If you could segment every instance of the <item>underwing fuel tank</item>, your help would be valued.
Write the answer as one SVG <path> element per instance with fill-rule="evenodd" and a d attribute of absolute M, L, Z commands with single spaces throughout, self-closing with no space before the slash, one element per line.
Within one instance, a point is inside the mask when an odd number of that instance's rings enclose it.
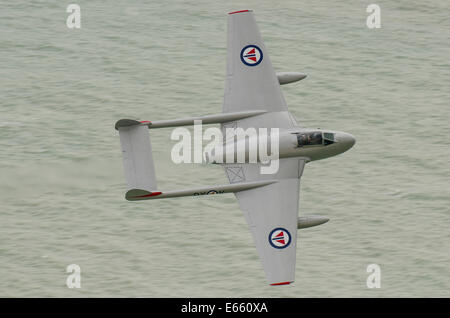
<path fill-rule="evenodd" d="M 321 216 L 309 215 L 311 216 L 307 216 L 299 217 L 298 220 L 297 228 L 300 229 L 307 228 L 315 226 L 320 225 L 329 221 L 329 218 Z"/>
<path fill-rule="evenodd" d="M 307 74 L 302 73 L 298 72 L 277 72 L 276 74 L 280 85 L 288 84 L 291 83 L 299 81 L 307 77 Z"/>

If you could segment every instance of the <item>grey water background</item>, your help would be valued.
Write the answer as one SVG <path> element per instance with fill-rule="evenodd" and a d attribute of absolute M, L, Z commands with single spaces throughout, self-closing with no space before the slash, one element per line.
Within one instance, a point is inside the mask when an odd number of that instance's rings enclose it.
<path fill-rule="evenodd" d="M 448 1 L 284 1 L 275 3 L 271 1 L 76 1 L 81 7 L 81 30 L 66 28 L 68 1 L 2 1 L 0 21 L 0 296 L 7 297 L 322 297 L 450 297 L 449 125 L 450 29 Z M 276 71 L 301 71 L 310 75 L 302 82 L 281 87 L 291 111 L 303 126 L 335 129 L 352 133 L 358 139 L 355 147 L 340 156 L 308 164 L 302 177 L 299 214 L 322 214 L 332 220 L 326 224 L 299 232 L 295 284 L 277 288 L 269 287 L 243 216 L 233 195 L 136 202 L 126 202 L 119 138 L 113 124 L 120 118 L 158 120 L 221 112 L 225 71 L 227 11 L 253 9 Z M 160 190 L 228 182 L 220 166 L 176 165 L 170 159 L 172 129 L 153 130 L 151 136 Z M 373 2 L 381 6 L 381 28 L 371 30 L 366 27 L 366 6 Z M 381 289 L 366 288 L 366 266 L 373 263 L 381 266 Z M 81 289 L 66 288 L 66 266 L 77 263 L 81 268 Z"/>

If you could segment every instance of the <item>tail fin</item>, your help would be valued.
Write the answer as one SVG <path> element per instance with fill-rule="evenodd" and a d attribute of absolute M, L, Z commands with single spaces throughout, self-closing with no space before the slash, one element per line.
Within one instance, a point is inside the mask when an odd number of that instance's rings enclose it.
<path fill-rule="evenodd" d="M 117 122 L 115 126 L 119 133 L 122 151 L 123 161 L 123 166 L 127 183 L 128 190 L 135 189 L 140 189 L 149 191 L 153 191 L 157 188 L 154 164 L 153 160 L 149 133 L 147 125 L 139 121 L 123 119 Z"/>

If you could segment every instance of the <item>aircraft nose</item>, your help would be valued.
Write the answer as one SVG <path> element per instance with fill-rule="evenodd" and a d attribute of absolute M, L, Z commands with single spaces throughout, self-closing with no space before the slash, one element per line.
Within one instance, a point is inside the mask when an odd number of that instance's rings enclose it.
<path fill-rule="evenodd" d="M 345 149 L 346 150 L 350 149 L 354 145 L 356 141 L 354 136 L 348 133 L 340 133 L 339 136 L 338 141 Z"/>

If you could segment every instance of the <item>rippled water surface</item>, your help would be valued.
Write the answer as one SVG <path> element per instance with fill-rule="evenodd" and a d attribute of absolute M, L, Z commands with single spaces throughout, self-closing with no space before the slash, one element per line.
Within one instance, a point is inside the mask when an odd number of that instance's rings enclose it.
<path fill-rule="evenodd" d="M 19 1 L 3 3 L 0 19 L 0 296 L 125 297 L 260 297 L 390 297 L 450 297 L 449 125 L 450 36 L 449 1 L 377 1 L 381 8 L 381 29 L 371 30 L 366 27 L 368 1 L 284 1 L 274 5 L 272 1 L 80 1 L 82 29 L 72 31 L 66 27 L 66 3 L 59 1 Z M 136 202 L 127 202 L 118 133 L 113 128 L 116 119 L 127 118 L 158 120 L 221 112 L 225 70 L 227 12 L 252 7 L 276 71 L 303 71 L 310 76 L 301 82 L 282 87 L 291 111 L 303 126 L 335 129 L 352 133 L 358 139 L 355 147 L 340 156 L 308 164 L 301 181 L 300 214 L 322 214 L 332 219 L 327 224 L 299 232 L 295 285 L 269 288 L 245 221 L 233 195 Z M 170 159 L 170 128 L 151 132 L 159 189 L 174 189 L 228 182 L 219 166 L 175 165 Z M 82 269 L 82 289 L 66 288 L 66 266 L 77 263 Z M 367 265 L 374 263 L 381 266 L 381 289 L 366 288 Z"/>

